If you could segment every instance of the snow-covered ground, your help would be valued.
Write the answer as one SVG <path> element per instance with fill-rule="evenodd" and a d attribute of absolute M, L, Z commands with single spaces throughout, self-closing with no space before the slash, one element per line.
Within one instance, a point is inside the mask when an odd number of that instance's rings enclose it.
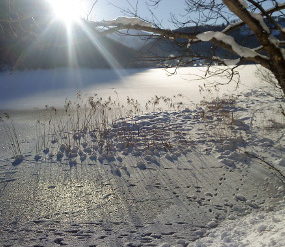
<path fill-rule="evenodd" d="M 207 237 L 203 238 L 192 245 L 201 247 L 216 246 L 251 246 L 255 247 L 264 246 L 284 246 L 285 240 L 285 233 L 284 224 L 285 220 L 284 201 L 281 201 L 279 205 L 276 205 L 276 210 L 269 209 L 265 211 L 259 212 L 255 212 L 244 217 L 237 219 L 229 219 L 225 221 L 218 227 L 208 232 Z"/>
<path fill-rule="evenodd" d="M 169 76 L 161 69 L 120 71 L 88 70 L 77 71 L 67 70 L 4 73 L 0 74 L 1 88 L 1 108 L 9 110 L 10 118 L 1 123 L 0 182 L 0 205 L 1 245 L 6 246 L 180 246 L 285 246 L 284 218 L 285 172 L 285 120 L 280 107 L 284 105 L 284 99 L 275 97 L 274 91 L 256 87 L 261 84 L 255 76 L 255 66 L 244 66 L 241 70 L 240 88 L 235 91 L 235 84 L 229 84 L 212 93 L 198 89 L 205 81 L 193 81 L 195 74 L 202 75 L 204 68 L 182 68 L 177 75 Z M 15 131 L 17 135 L 22 155 L 21 159 L 13 160 L 9 143 Z M 94 96 L 86 102 L 97 111 L 89 111 L 82 107 L 86 96 Z M 65 97 L 77 102 L 59 110 L 64 103 Z M 58 107 L 34 110 L 51 104 Z M 80 97 L 73 97 L 80 90 Z"/>

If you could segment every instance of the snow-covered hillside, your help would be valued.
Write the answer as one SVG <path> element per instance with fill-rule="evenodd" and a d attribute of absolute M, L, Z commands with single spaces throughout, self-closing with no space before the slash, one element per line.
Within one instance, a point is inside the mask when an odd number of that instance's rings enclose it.
<path fill-rule="evenodd" d="M 152 41 L 150 34 L 147 33 L 142 31 L 136 30 L 122 30 L 122 31 L 108 35 L 108 37 L 115 40 L 128 47 L 138 50 Z"/>

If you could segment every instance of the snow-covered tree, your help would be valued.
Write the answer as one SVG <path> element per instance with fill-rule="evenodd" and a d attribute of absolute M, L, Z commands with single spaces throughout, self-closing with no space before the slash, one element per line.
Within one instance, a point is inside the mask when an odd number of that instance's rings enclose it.
<path fill-rule="evenodd" d="M 96 27 L 104 33 L 116 32 L 121 30 L 128 29 L 142 30 L 159 37 L 178 41 L 187 48 L 191 49 L 191 45 L 203 42 L 210 42 L 215 46 L 226 50 L 233 54 L 235 59 L 228 60 L 222 57 L 211 54 L 205 55 L 198 52 L 192 53 L 185 53 L 179 57 L 174 58 L 180 65 L 183 60 L 188 62 L 196 58 L 211 59 L 208 61 L 217 61 L 226 65 L 233 65 L 237 66 L 247 61 L 262 65 L 265 68 L 272 72 L 278 82 L 278 85 L 285 94 L 285 29 L 284 27 L 285 23 L 285 4 L 283 1 L 271 0 L 267 1 L 263 0 L 185 0 L 185 12 L 181 21 L 175 16 L 172 17 L 173 23 L 177 25 L 177 29 L 171 30 L 165 29 L 156 23 L 146 21 L 137 17 L 137 11 L 134 11 L 132 17 L 120 17 L 115 20 L 96 23 Z M 253 47 L 248 46 L 245 41 L 243 45 L 235 40 L 232 34 L 239 29 L 247 29 L 249 38 L 254 36 L 259 46 Z M 198 28 L 185 31 L 184 27 L 188 26 L 205 27 L 223 23 L 223 30 L 217 31 L 202 31 Z M 164 0 L 148 0 L 151 6 L 162 4 Z M 168 60 L 173 58 L 164 58 Z"/>

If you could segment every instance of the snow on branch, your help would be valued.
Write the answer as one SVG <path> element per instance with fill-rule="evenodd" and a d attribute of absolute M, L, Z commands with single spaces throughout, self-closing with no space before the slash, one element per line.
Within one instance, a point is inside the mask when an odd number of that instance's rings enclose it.
<path fill-rule="evenodd" d="M 105 24 L 109 26 L 113 26 L 122 25 L 131 26 L 138 25 L 144 27 L 153 27 L 153 25 L 147 22 L 136 17 L 119 17 L 114 20 L 108 21 L 104 21 Z"/>
<path fill-rule="evenodd" d="M 230 24 L 221 32 L 226 33 L 227 33 L 239 28 L 244 25 L 245 25 L 245 23 L 244 21 L 240 21 L 235 23 Z M 265 13 L 266 15 L 270 15 L 274 13 L 282 10 L 285 9 L 285 3 L 283 4 L 279 3 L 278 5 L 272 8 L 266 10 Z M 267 26 L 265 27 L 266 24 L 264 25 L 260 23 L 265 29 L 269 28 Z M 260 17 L 254 16 L 252 17 L 260 20 Z M 264 14 L 262 13 L 259 14 L 262 16 L 264 16 Z M 239 1 L 240 3 L 242 2 L 240 1 Z M 246 6 L 245 4 L 244 8 Z M 263 19 L 262 21 L 264 22 Z"/>
<path fill-rule="evenodd" d="M 236 65 L 240 62 L 240 58 L 236 59 L 223 59 L 223 62 L 228 66 Z"/>
<path fill-rule="evenodd" d="M 240 4 L 245 8 L 248 8 L 248 4 L 243 0 L 239 0 Z"/>
<path fill-rule="evenodd" d="M 234 39 L 234 38 L 221 32 L 208 31 L 197 35 L 197 38 L 202 41 L 210 41 L 213 39 L 215 39 L 230 46 L 233 51 L 237 54 L 242 57 L 249 58 L 253 58 L 258 56 L 260 57 L 261 55 L 253 50 L 249 48 L 239 45 Z M 267 57 L 263 56 L 261 57 L 265 58 Z"/>
<path fill-rule="evenodd" d="M 263 18 L 261 14 L 254 13 L 250 13 L 252 17 L 256 19 L 257 20 L 264 31 L 269 34 L 270 32 L 269 28 L 265 23 Z"/>
<path fill-rule="evenodd" d="M 212 59 L 215 60 L 219 61 L 228 66 L 233 66 L 238 65 L 238 64 L 241 60 L 240 58 L 234 59 L 225 59 L 217 56 L 213 56 Z"/>

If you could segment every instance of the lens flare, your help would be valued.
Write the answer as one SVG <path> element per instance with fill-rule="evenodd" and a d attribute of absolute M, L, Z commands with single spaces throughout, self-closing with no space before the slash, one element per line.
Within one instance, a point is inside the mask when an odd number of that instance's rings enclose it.
<path fill-rule="evenodd" d="M 48 0 L 52 7 L 54 13 L 56 17 L 57 18 L 63 21 L 68 24 L 78 21 L 80 19 L 82 11 L 82 7 L 80 1 L 78 0 Z"/>

